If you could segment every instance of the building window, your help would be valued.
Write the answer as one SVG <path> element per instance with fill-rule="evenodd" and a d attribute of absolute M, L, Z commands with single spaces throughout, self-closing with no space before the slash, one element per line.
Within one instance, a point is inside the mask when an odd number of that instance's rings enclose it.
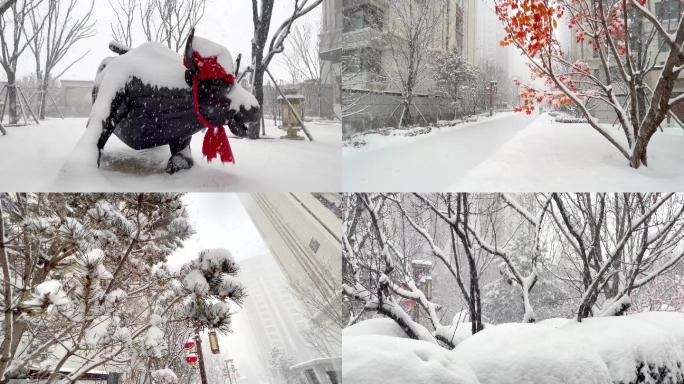
<path fill-rule="evenodd" d="M 384 11 L 377 7 L 369 4 L 365 4 L 347 9 L 343 13 L 344 22 L 343 23 L 343 32 L 348 32 L 366 28 L 370 28 L 382 31 L 384 27 Z"/>
<path fill-rule="evenodd" d="M 677 21 L 682 13 L 682 7 L 681 0 L 664 0 L 655 4 L 656 15 L 659 20 L 673 20 Z"/>
<path fill-rule="evenodd" d="M 353 73 L 368 72 L 378 74 L 381 72 L 380 59 L 379 60 L 380 55 L 377 51 L 371 48 L 360 48 L 362 49 L 347 50 L 343 52 L 343 73 Z"/>
<path fill-rule="evenodd" d="M 305 372 L 309 384 L 321 384 L 314 370 L 312 369 L 306 369 Z"/>
<path fill-rule="evenodd" d="M 331 384 L 338 384 L 339 382 L 337 376 L 337 372 L 333 371 L 326 371 L 326 373 L 329 379 Z"/>

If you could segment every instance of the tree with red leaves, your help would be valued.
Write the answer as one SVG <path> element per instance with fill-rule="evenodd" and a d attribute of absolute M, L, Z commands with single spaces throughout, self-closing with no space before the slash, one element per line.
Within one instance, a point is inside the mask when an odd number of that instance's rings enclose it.
<path fill-rule="evenodd" d="M 546 86 L 542 88 L 518 82 L 522 104 L 517 110 L 531 114 L 537 104 L 547 103 L 556 109 L 569 104 L 575 105 L 590 125 L 613 145 L 628 160 L 631 167 L 647 166 L 647 147 L 654 133 L 668 114 L 673 104 L 683 99 L 673 96 L 673 88 L 684 65 L 684 19 L 681 0 L 666 0 L 658 3 L 648 0 L 495 0 L 495 12 L 504 25 L 506 35 L 500 45 L 513 45 L 529 59 L 533 80 L 542 80 Z M 590 52 L 598 63 L 593 69 L 586 63 L 572 59 L 558 39 L 560 23 L 565 23 L 582 50 Z M 603 105 L 614 112 L 625 139 L 613 135 L 589 112 L 589 103 Z M 646 80 L 648 75 L 659 73 L 652 88 Z"/>

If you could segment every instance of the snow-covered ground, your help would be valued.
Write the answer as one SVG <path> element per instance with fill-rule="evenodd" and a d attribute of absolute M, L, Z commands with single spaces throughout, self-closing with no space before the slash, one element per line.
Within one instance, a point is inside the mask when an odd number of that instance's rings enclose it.
<path fill-rule="evenodd" d="M 603 138 L 586 124 L 555 123 L 549 115 L 534 115 L 530 117 L 522 114 L 503 113 L 494 117 L 446 128 L 434 129 L 428 134 L 410 137 L 375 134 L 362 136 L 367 145 L 359 147 L 348 146 L 343 149 L 343 190 L 348 191 L 513 191 L 521 192 L 542 191 L 604 191 L 681 190 L 684 186 L 684 131 L 680 128 L 669 128 L 655 135 L 649 147 L 649 166 L 635 170 L 629 167 L 626 160 Z"/>
<path fill-rule="evenodd" d="M 626 159 L 603 138 L 587 124 L 554 123 L 548 115 L 543 115 L 514 137 L 491 157 L 468 172 L 462 179 L 454 181 L 448 190 L 459 191 L 512 191 L 517 192 L 552 191 L 675 191 L 684 189 L 684 130 L 680 128 L 669 128 L 655 134 L 649 146 L 649 166 L 635 170 L 629 167 Z"/>
<path fill-rule="evenodd" d="M 0 136 L 0 191 L 155 191 L 270 191 L 339 191 L 341 187 L 340 173 L 341 165 L 341 124 L 333 121 L 314 121 L 307 124 L 315 142 L 278 139 L 285 133 L 275 127 L 272 120 L 266 120 L 268 138 L 256 140 L 229 138 L 237 164 L 222 164 L 216 160 L 209 164 L 201 156 L 202 132 L 193 136 L 192 147 L 196 167 L 170 176 L 164 171 L 170 154 L 167 146 L 143 151 L 136 151 L 129 148 L 113 135 L 104 150 L 102 169 L 98 169 L 95 164 L 68 164 L 74 157 L 75 146 L 85 129 L 87 119 L 82 118 L 48 119 L 39 125 L 7 127 L 8 136 Z"/>

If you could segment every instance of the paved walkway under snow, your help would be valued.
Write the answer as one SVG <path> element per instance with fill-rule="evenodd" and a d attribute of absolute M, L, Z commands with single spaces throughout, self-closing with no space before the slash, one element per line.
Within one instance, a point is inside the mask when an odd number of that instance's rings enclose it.
<path fill-rule="evenodd" d="M 400 144 L 366 151 L 353 149 L 345 149 L 343 159 L 343 191 L 402 191 L 419 192 L 442 191 L 447 189 L 470 170 L 493 155 L 500 147 L 533 121 L 536 116 L 532 117 L 517 113 L 506 113 L 499 116 L 459 127 L 440 128 L 445 131 L 423 137 L 419 136 L 411 138 Z"/>

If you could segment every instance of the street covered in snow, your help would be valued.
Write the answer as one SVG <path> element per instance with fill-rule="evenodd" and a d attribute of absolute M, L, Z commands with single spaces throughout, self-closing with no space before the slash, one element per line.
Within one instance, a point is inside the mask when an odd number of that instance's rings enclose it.
<path fill-rule="evenodd" d="M 95 164 L 73 163 L 75 146 L 85 131 L 86 118 L 48 119 L 37 125 L 6 127 L 8 134 L 0 137 L 0 153 L 4 159 L 0 163 L 0 191 L 158 191 L 163 190 L 188 191 L 335 191 L 340 189 L 340 166 L 341 126 L 339 122 L 321 120 L 308 122 L 307 127 L 316 141 L 279 139 L 285 132 L 273 126 L 273 120 L 266 119 L 267 136 L 257 140 L 228 137 L 237 163 L 222 164 L 218 159 L 209 164 L 202 157 L 202 132 L 194 136 L 191 145 L 195 165 L 192 169 L 169 175 L 165 170 L 169 155 L 168 146 L 139 151 L 131 149 L 113 136 L 104 150 L 101 169 Z"/>
<path fill-rule="evenodd" d="M 674 126 L 656 132 L 649 147 L 649 166 L 636 169 L 630 168 L 628 161 L 586 123 L 557 123 L 547 114 L 527 116 L 523 113 L 503 112 L 491 117 L 480 117 L 478 121 L 431 129 L 430 133 L 413 136 L 400 136 L 406 132 L 421 129 L 391 130 L 392 135 L 372 134 L 358 135 L 346 141 L 343 150 L 343 190 L 348 191 L 508 191 L 528 192 L 542 190 L 561 191 L 626 191 L 681 190 L 684 186 L 684 129 Z M 619 139 L 619 128 L 604 125 Z"/>
<path fill-rule="evenodd" d="M 684 195 L 680 193 L 514 193 L 360 193 L 345 195 L 343 233 L 343 292 L 349 316 L 343 335 L 343 374 L 345 383 L 372 384 L 391 378 L 393 383 L 476 384 L 564 384 L 683 383 L 684 374 Z"/>

